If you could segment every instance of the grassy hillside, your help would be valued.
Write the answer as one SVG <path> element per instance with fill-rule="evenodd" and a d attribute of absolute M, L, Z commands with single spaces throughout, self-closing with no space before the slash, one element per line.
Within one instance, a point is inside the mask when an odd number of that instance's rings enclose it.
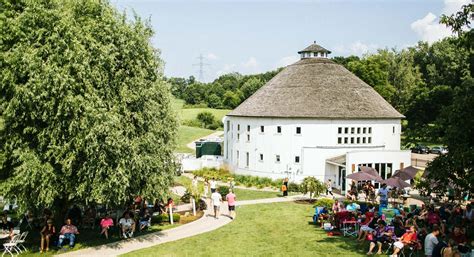
<path fill-rule="evenodd" d="M 185 153 L 194 153 L 194 151 L 186 146 L 189 143 L 207 135 L 211 134 L 216 131 L 200 128 L 181 125 L 179 128 L 178 132 L 177 147 L 176 152 Z M 178 117 L 181 122 L 185 120 L 191 120 L 196 119 L 197 115 L 201 112 L 206 111 L 213 113 L 217 120 L 221 120 L 230 110 L 224 110 L 208 108 L 183 108 L 184 104 L 184 100 L 173 98 L 172 103 L 173 107 L 177 113 Z"/>
<path fill-rule="evenodd" d="M 185 126 L 180 126 L 178 130 L 178 132 L 177 147 L 176 152 L 183 153 L 194 153 L 194 151 L 186 146 L 189 143 L 200 138 L 208 135 L 213 133 L 214 131 L 206 129 L 193 127 Z"/>

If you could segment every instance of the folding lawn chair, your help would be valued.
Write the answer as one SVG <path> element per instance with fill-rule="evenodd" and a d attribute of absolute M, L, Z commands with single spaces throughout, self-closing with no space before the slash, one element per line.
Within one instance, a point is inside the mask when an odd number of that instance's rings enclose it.
<path fill-rule="evenodd" d="M 12 239 L 7 243 L 5 243 L 3 244 L 4 248 L 4 250 L 2 254 L 2 257 L 7 253 L 11 255 L 11 256 L 15 256 L 14 255 L 13 251 L 17 253 L 15 254 L 20 254 L 21 252 L 21 251 L 18 247 L 17 242 L 19 238 L 19 235 L 14 235 Z"/>

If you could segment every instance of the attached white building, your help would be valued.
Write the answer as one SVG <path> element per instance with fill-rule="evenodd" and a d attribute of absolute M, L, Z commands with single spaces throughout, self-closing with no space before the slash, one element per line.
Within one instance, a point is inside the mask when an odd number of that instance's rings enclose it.
<path fill-rule="evenodd" d="M 357 172 L 360 165 L 370 166 L 376 169 L 383 178 L 389 178 L 392 172 L 411 164 L 410 151 L 400 151 L 401 119 L 405 117 L 397 111 L 372 88 L 342 66 L 326 58 L 329 52 L 315 43 L 300 52 L 301 60 L 287 67 L 224 118 L 224 160 L 231 170 L 238 174 L 244 174 L 274 178 L 288 177 L 292 180 L 299 181 L 308 176 L 313 176 L 322 181 L 332 179 L 335 187 L 345 190 L 345 174 Z"/>

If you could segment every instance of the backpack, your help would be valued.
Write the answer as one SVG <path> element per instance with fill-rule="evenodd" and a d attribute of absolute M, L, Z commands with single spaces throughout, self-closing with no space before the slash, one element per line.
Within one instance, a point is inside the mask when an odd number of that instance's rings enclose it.
<path fill-rule="evenodd" d="M 283 191 L 287 191 L 287 189 L 286 185 L 282 185 L 281 190 Z"/>

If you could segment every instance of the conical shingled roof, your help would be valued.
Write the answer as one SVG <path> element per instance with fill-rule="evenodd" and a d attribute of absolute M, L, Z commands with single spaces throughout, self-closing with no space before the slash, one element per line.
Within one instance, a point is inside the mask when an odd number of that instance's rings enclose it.
<path fill-rule="evenodd" d="M 304 52 L 324 52 L 329 54 L 332 52 L 315 43 L 312 44 L 304 49 L 298 52 L 298 54 L 300 54 Z"/>
<path fill-rule="evenodd" d="M 228 116 L 265 117 L 308 118 L 337 119 L 400 119 L 404 117 L 370 86 L 342 66 L 326 58 L 306 58 L 288 66 L 235 109 L 228 114 Z"/>

